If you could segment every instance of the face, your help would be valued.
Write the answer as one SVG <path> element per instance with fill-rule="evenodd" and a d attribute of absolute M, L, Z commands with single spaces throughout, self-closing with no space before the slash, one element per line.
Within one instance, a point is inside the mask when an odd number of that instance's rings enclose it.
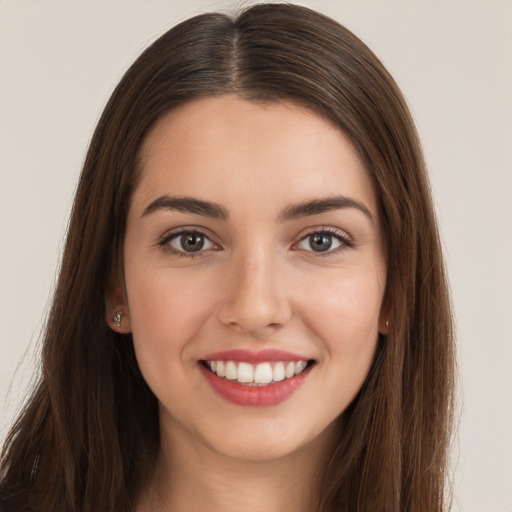
<path fill-rule="evenodd" d="M 229 96 L 196 100 L 182 106 L 163 117 L 146 138 L 141 151 L 142 175 L 129 209 L 124 254 L 124 299 L 113 307 L 123 309 L 122 331 L 132 331 L 136 355 L 142 374 L 159 401 L 162 435 L 197 444 L 228 457 L 264 460 L 285 456 L 321 440 L 330 441 L 335 421 L 354 398 L 368 374 L 374 355 L 379 331 L 385 332 L 385 317 L 381 312 L 386 272 L 377 206 L 371 180 L 358 154 L 342 132 L 321 117 L 291 103 L 257 104 Z"/>

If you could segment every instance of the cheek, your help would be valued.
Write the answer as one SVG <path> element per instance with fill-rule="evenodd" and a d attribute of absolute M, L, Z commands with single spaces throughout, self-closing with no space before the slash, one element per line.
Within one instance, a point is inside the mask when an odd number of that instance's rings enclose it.
<path fill-rule="evenodd" d="M 365 358 L 372 357 L 378 335 L 379 318 L 383 292 L 383 287 L 378 278 L 372 278 L 371 274 L 329 281 L 320 288 L 314 288 L 313 296 L 309 295 L 309 304 L 315 304 L 307 310 L 307 321 L 310 327 L 324 343 L 324 347 L 331 356 L 338 354 L 360 354 Z"/>
<path fill-rule="evenodd" d="M 382 290 L 377 280 L 372 280 L 364 277 L 343 280 L 329 287 L 330 293 L 319 294 L 314 313 L 308 316 L 309 329 L 313 331 L 319 341 L 324 371 L 319 375 L 326 390 L 330 390 L 319 401 L 319 408 L 332 420 L 344 411 L 356 396 L 367 377 L 373 363 L 378 340 L 378 328 L 382 294 Z"/>
<path fill-rule="evenodd" d="M 127 272 L 131 277 L 126 284 L 133 338 L 139 361 L 142 367 L 142 361 L 153 357 L 162 362 L 168 357 L 165 364 L 169 365 L 177 362 L 176 354 L 181 355 L 186 348 L 189 341 L 207 320 L 211 312 L 212 298 L 210 293 L 211 287 L 203 281 L 197 282 L 180 273 L 168 269 L 164 271 L 160 270 L 153 271 L 143 271 L 136 274 Z"/>

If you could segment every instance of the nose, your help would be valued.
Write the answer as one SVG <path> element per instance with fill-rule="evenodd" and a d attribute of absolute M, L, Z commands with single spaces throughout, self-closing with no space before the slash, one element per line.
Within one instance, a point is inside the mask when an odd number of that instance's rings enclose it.
<path fill-rule="evenodd" d="M 264 250 L 260 250 L 237 258 L 232 261 L 226 276 L 222 302 L 218 312 L 219 321 L 239 333 L 247 334 L 257 338 L 267 336 L 283 327 L 290 319 L 292 315 L 292 308 L 287 296 L 287 288 L 284 282 L 283 274 L 278 267 L 275 256 Z"/>

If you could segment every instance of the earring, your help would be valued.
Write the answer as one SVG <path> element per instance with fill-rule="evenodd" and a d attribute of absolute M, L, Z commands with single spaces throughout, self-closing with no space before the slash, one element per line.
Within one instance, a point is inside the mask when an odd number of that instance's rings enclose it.
<path fill-rule="evenodd" d="M 389 327 L 389 320 L 386 320 L 385 324 L 388 329 Z"/>
<path fill-rule="evenodd" d="M 117 327 L 120 328 L 121 326 L 121 320 L 123 312 L 119 310 L 113 318 L 113 322 L 116 323 Z"/>

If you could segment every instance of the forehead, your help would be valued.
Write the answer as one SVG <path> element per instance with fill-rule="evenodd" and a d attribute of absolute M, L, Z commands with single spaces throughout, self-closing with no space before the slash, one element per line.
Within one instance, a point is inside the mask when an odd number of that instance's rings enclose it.
<path fill-rule="evenodd" d="M 272 203 L 287 198 L 294 201 L 337 194 L 351 195 L 366 202 L 370 210 L 375 210 L 374 190 L 370 176 L 353 144 L 342 132 L 330 122 L 317 114 L 292 102 L 259 103 L 246 101 L 234 96 L 222 96 L 197 99 L 182 105 L 163 116 L 155 125 L 146 138 L 140 151 L 141 177 L 136 195 L 148 201 L 153 196 L 165 193 L 197 196 L 222 202 L 232 196 L 267 197 L 269 209 Z"/>

